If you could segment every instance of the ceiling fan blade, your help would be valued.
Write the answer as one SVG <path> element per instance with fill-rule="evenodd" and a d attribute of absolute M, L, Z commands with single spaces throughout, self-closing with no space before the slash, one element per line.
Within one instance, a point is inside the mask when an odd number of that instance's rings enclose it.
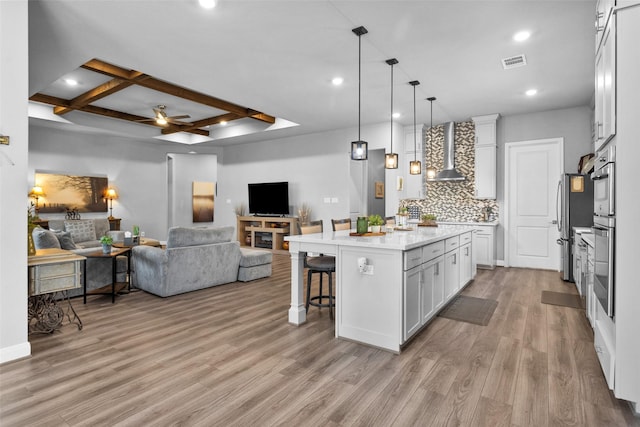
<path fill-rule="evenodd" d="M 175 116 L 171 116 L 165 118 L 168 120 L 177 120 L 181 119 L 190 118 L 190 115 L 179 115 Z"/>
<path fill-rule="evenodd" d="M 177 120 L 170 118 L 169 117 L 167 121 L 172 124 L 178 125 L 191 126 L 192 124 L 193 123 Z M 187 117 L 189 117 L 188 115 Z"/>

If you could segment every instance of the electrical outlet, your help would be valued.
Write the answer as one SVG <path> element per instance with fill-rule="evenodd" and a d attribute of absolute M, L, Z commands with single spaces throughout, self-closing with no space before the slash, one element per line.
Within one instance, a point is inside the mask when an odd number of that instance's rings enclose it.
<path fill-rule="evenodd" d="M 367 275 L 373 275 L 374 273 L 374 266 L 372 265 L 366 265 L 362 274 Z"/>
<path fill-rule="evenodd" d="M 323 201 L 324 201 L 325 204 L 327 204 L 331 203 L 331 198 L 329 197 L 324 197 Z"/>
<path fill-rule="evenodd" d="M 336 197 L 332 197 L 331 199 L 331 203 L 336 204 L 338 203 L 338 198 Z"/>

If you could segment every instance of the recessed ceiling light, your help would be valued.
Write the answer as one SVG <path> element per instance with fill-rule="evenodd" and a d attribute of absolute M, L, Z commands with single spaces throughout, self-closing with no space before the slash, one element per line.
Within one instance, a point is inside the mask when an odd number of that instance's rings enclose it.
<path fill-rule="evenodd" d="M 398 118 L 402 115 L 400 113 L 396 112 L 392 114 L 392 117 L 394 118 Z"/>
<path fill-rule="evenodd" d="M 63 80 L 67 85 L 72 86 L 76 86 L 78 83 L 75 79 L 67 78 Z"/>
<path fill-rule="evenodd" d="M 197 152 L 192 150 L 193 151 L 189 151 L 188 154 L 197 154 Z"/>
<path fill-rule="evenodd" d="M 227 123 L 227 121 L 221 121 L 219 123 L 221 126 L 225 126 Z"/>
<path fill-rule="evenodd" d="M 199 0 L 199 3 L 201 7 L 207 9 L 211 9 L 215 7 L 216 5 L 216 0 Z"/>
<path fill-rule="evenodd" d="M 514 40 L 520 42 L 527 40 L 530 36 L 532 34 L 528 31 L 519 31 L 521 32 L 517 32 L 513 37 Z"/>
<path fill-rule="evenodd" d="M 525 94 L 528 96 L 533 96 L 537 94 L 537 89 L 530 89 L 525 92 Z"/>
<path fill-rule="evenodd" d="M 334 77 L 332 80 L 332 84 L 336 86 L 337 86 L 341 85 L 344 81 L 345 80 L 341 77 Z"/>

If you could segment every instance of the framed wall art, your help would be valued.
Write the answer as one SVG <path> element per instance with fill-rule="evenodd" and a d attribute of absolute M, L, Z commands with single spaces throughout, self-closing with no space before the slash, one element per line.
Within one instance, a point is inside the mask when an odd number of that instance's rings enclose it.
<path fill-rule="evenodd" d="M 35 172 L 35 185 L 41 187 L 45 195 L 40 200 L 39 213 L 64 213 L 69 211 L 86 212 L 107 212 L 107 202 L 104 196 L 108 186 L 108 177 L 84 176 Z"/>
<path fill-rule="evenodd" d="M 215 184 L 212 182 L 198 182 L 194 181 L 192 185 L 192 200 L 193 222 L 213 222 L 214 218 L 214 196 Z"/>

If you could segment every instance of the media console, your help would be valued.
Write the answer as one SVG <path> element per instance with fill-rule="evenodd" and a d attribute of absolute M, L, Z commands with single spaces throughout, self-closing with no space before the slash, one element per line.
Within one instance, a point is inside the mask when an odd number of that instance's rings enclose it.
<path fill-rule="evenodd" d="M 286 249 L 283 248 L 284 236 L 293 235 L 297 235 L 297 218 L 293 217 L 251 216 L 237 216 L 237 235 L 241 247 L 247 247 L 269 249 L 275 252 L 288 253 Z"/>

